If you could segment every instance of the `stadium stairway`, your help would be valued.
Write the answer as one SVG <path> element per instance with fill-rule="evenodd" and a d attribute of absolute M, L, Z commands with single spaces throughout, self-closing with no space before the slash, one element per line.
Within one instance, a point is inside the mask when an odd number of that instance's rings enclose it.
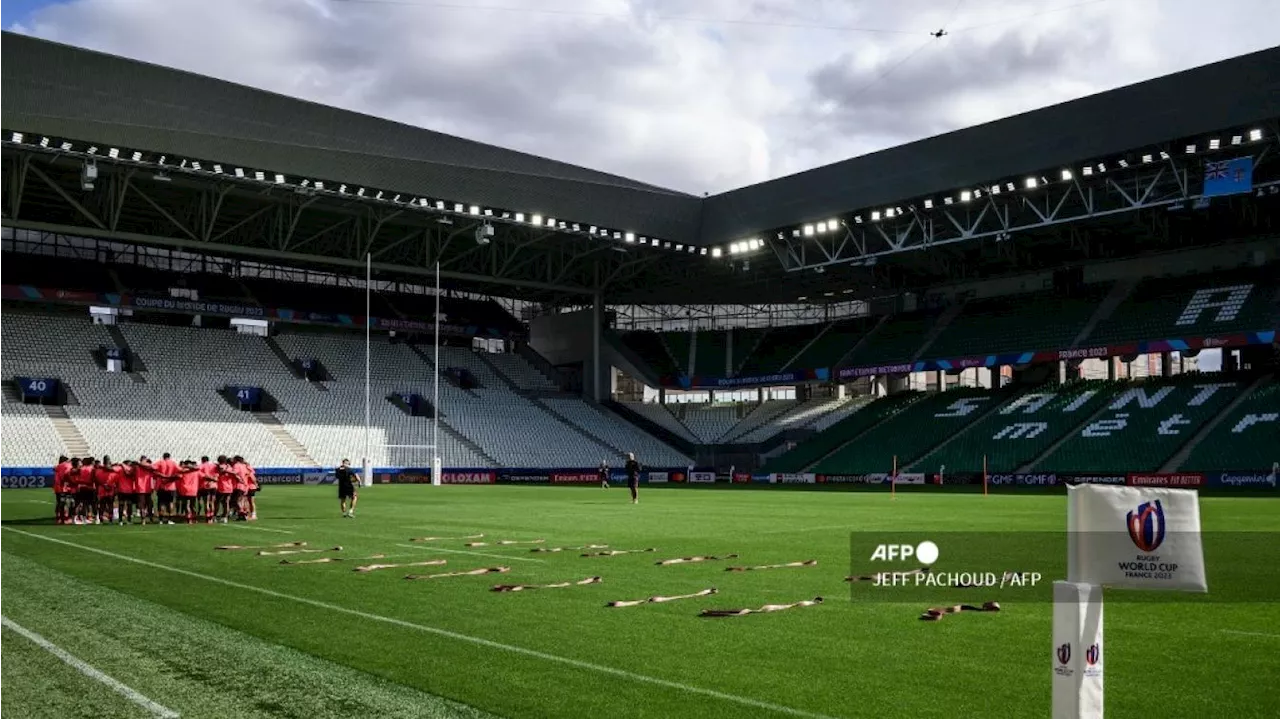
<path fill-rule="evenodd" d="M 824 324 L 821 330 L 802 346 L 798 352 L 779 368 L 779 371 L 785 371 L 791 368 L 800 357 L 804 356 L 806 352 L 836 325 L 835 320 Z M 809 369 L 807 368 L 798 368 L 801 369 Z"/>
<path fill-rule="evenodd" d="M 476 443 L 452 427 L 447 422 L 441 421 L 437 424 L 441 432 L 450 437 L 469 449 L 488 463 L 486 467 L 500 467 L 499 463 Z"/>
<path fill-rule="evenodd" d="M 958 431 L 950 435 L 944 440 L 904 467 L 903 471 L 924 472 L 929 466 L 930 457 L 938 457 L 943 450 L 958 440 L 967 439 L 970 432 L 983 425 L 983 422 L 1016 400 L 1016 396 L 1008 398 L 1002 402 L 993 403 L 978 414 L 967 424 Z"/>
<path fill-rule="evenodd" d="M 59 437 L 62 441 L 71 456 L 85 457 L 90 455 L 91 449 L 88 443 L 66 411 L 64 407 L 56 405 L 46 405 L 44 409 Z"/>
<path fill-rule="evenodd" d="M 1205 423 L 1203 427 L 1190 438 L 1184 446 L 1160 467 L 1159 471 L 1163 473 L 1176 472 L 1185 463 L 1199 444 L 1207 437 L 1240 406 L 1255 395 L 1258 390 L 1272 380 L 1272 375 L 1264 375 L 1257 379 L 1235 398 L 1218 414 Z"/>
<path fill-rule="evenodd" d="M 1079 347 L 1087 341 L 1090 335 L 1099 323 L 1109 319 L 1119 305 L 1127 299 L 1137 285 L 1137 280 L 1131 278 L 1120 280 L 1115 283 L 1106 297 L 1098 306 L 1095 312 L 1081 329 L 1071 345 L 1073 349 Z"/>
<path fill-rule="evenodd" d="M 912 363 L 917 361 L 927 353 L 929 349 L 956 316 L 962 312 L 964 305 L 958 303 L 948 307 L 936 320 L 924 336 L 920 346 L 911 358 Z"/>
<path fill-rule="evenodd" d="M 1116 391 L 1106 395 L 1105 401 L 1101 402 L 1095 410 L 1087 414 L 1076 426 L 1072 427 L 1070 431 L 1066 432 L 1031 460 L 1016 468 L 1016 473 L 1032 473 L 1038 465 L 1056 452 L 1065 444 L 1081 433 L 1083 430 L 1109 411 L 1109 406 Z M 1116 384 L 1117 392 L 1120 385 Z"/>
<path fill-rule="evenodd" d="M 294 456 L 302 467 L 320 467 L 319 463 L 309 455 L 306 448 L 286 429 L 280 419 L 268 412 L 251 412 L 252 416 Z"/>
<path fill-rule="evenodd" d="M 599 449 L 603 452 L 602 457 L 610 457 L 617 456 L 619 451 L 588 433 L 553 409 L 545 402 L 531 399 L 530 401 L 546 414 L 568 428 L 574 433 Z"/>
<path fill-rule="evenodd" d="M 269 349 L 294 376 L 300 378 L 303 376 L 301 371 L 295 366 L 294 362 L 273 337 L 267 336 L 264 340 Z"/>
<path fill-rule="evenodd" d="M 117 324 L 106 325 L 107 332 L 119 348 L 127 352 L 133 372 L 134 373 L 147 371 L 147 367 L 143 359 L 134 352 L 129 342 Z"/>
<path fill-rule="evenodd" d="M 886 322 L 892 316 L 887 314 L 881 316 L 874 326 L 861 337 L 845 352 L 833 366 L 834 367 L 845 366 L 854 354 L 866 345 L 866 344 Z"/>

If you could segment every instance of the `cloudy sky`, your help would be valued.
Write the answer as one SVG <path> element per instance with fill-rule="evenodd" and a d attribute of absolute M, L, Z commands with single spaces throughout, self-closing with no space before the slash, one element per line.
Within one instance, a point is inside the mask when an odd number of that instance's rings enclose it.
<path fill-rule="evenodd" d="M 959 128 L 1279 44 L 1271 0 L 743 0 L 5 0 L 2 22 L 6 29 L 176 67 L 625 175 L 691 193 L 718 192 Z M 947 27 L 941 39 L 928 33 Z"/>

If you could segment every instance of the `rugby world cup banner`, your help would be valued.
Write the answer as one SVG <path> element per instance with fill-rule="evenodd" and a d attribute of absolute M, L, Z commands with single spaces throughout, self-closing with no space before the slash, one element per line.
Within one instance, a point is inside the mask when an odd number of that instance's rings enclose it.
<path fill-rule="evenodd" d="M 1198 492 L 1162 487 L 1117 487 L 1093 485 L 1080 485 L 1068 488 L 1068 581 L 1119 588 L 1206 592 L 1207 588 L 1201 532 Z"/>
<path fill-rule="evenodd" d="M 714 483 L 716 480 L 716 473 L 713 471 L 694 471 L 689 473 L 689 483 Z"/>
<path fill-rule="evenodd" d="M 762 375 L 744 376 L 728 378 L 724 377 L 691 376 L 662 377 L 663 386 L 679 387 L 683 389 L 707 389 L 794 384 L 814 381 L 823 382 L 830 380 L 830 371 L 826 368 L 790 371 Z"/>

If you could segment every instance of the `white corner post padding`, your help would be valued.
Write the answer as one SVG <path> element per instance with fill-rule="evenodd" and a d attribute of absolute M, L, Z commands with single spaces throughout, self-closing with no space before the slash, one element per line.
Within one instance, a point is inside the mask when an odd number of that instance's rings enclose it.
<path fill-rule="evenodd" d="M 1205 592 L 1207 588 L 1201 534 L 1198 495 L 1195 491 L 1154 487 L 1125 487 L 1084 485 L 1068 487 L 1068 580 L 1053 583 L 1052 702 L 1054 719 L 1102 719 L 1104 708 L 1103 588 Z"/>
<path fill-rule="evenodd" d="M 1102 589 L 1099 585 L 1058 581 L 1053 584 L 1052 707 L 1052 719 L 1102 719 L 1104 706 L 1103 665 L 1103 612 Z"/>
<path fill-rule="evenodd" d="M 372 474 L 372 466 L 371 461 L 366 457 L 363 462 L 362 471 L 362 477 L 361 484 L 366 487 L 372 486 L 373 481 Z"/>
<path fill-rule="evenodd" d="M 442 459 L 438 456 L 433 456 L 431 467 L 431 481 L 433 486 L 441 486 L 442 482 Z"/>

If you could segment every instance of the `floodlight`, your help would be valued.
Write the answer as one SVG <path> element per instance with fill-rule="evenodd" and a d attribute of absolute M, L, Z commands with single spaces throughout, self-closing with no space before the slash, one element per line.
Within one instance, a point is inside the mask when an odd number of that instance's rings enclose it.
<path fill-rule="evenodd" d="M 1082 174 L 1087 177 L 1088 176 L 1092 176 L 1093 172 L 1093 166 L 1086 166 L 1082 168 Z"/>
<path fill-rule="evenodd" d="M 639 244 L 644 245 L 648 244 L 647 243 L 647 239 L 643 237 L 639 237 Z"/>
<path fill-rule="evenodd" d="M 671 249 L 671 242 L 668 241 L 663 243 L 663 248 L 667 249 Z M 655 238 L 654 242 L 655 246 L 657 244 L 657 240 Z"/>
<path fill-rule="evenodd" d="M 379 190 L 376 194 L 374 198 L 375 200 L 379 200 L 383 199 L 384 191 Z"/>
<path fill-rule="evenodd" d="M 12 142 L 18 143 L 22 143 L 24 139 L 24 134 L 19 132 L 13 132 L 11 138 Z"/>
<path fill-rule="evenodd" d="M 42 137 L 39 143 L 40 147 L 47 148 L 50 142 L 48 137 Z"/>
<path fill-rule="evenodd" d="M 542 216 L 538 214 L 533 214 L 530 221 L 534 226 L 539 226 L 543 224 L 543 220 Z"/>
<path fill-rule="evenodd" d="M 803 227 L 803 232 L 804 236 L 809 237 L 813 236 L 815 233 L 815 228 L 813 224 L 808 224 Z"/>
<path fill-rule="evenodd" d="M 435 204 L 437 210 L 444 210 L 445 208 L 445 203 L 442 201 L 437 200 Z"/>
<path fill-rule="evenodd" d="M 794 237 L 798 237 L 801 235 L 801 231 L 798 229 L 793 229 L 792 232 L 792 236 Z"/>
<path fill-rule="evenodd" d="M 113 159 L 117 159 L 120 153 L 119 149 L 113 147 L 108 149 L 108 156 Z"/>
<path fill-rule="evenodd" d="M 1025 179 L 1024 184 L 1025 188 L 1029 190 L 1036 189 L 1038 185 L 1037 179 L 1033 177 L 1029 177 Z"/>
<path fill-rule="evenodd" d="M 238 178 L 245 178 L 245 173 L 243 168 L 235 168 L 234 175 Z M 317 182 L 318 187 L 321 183 Z"/>
<path fill-rule="evenodd" d="M 285 176 L 281 174 L 275 174 L 274 180 L 276 184 L 285 184 L 286 180 Z M 214 169 L 220 170 L 216 165 Z"/>
<path fill-rule="evenodd" d="M 681 244 L 676 244 L 674 249 L 677 251 L 683 251 L 685 245 Z"/>
<path fill-rule="evenodd" d="M 254 175 L 256 180 L 261 182 L 265 180 L 265 173 L 262 171 L 255 171 Z"/>
<path fill-rule="evenodd" d="M 1151 154 L 1144 154 L 1142 157 L 1142 163 L 1150 163 L 1154 161 L 1154 156 Z"/>
<path fill-rule="evenodd" d="M 1067 169 L 1063 169 L 1060 174 L 1062 181 L 1069 181 L 1073 179 L 1073 174 L 1071 170 Z"/>
<path fill-rule="evenodd" d="M 993 195 L 997 195 L 1001 193 L 1001 186 L 997 184 L 990 187 L 990 193 Z"/>
<path fill-rule="evenodd" d="M 319 190 L 323 190 L 324 188 L 324 182 L 322 181 L 315 181 L 314 185 L 315 189 Z"/>
<path fill-rule="evenodd" d="M 711 249 L 711 256 L 714 258 L 720 258 L 722 255 L 722 251 L 720 247 L 716 247 Z"/>
<path fill-rule="evenodd" d="M 828 227 L 826 221 L 821 222 L 817 223 L 816 228 L 817 232 L 821 234 L 826 234 Z"/>
<path fill-rule="evenodd" d="M 1016 189 L 1014 183 L 1010 182 L 1008 182 L 1005 186 L 1005 190 L 1011 192 L 1012 192 Z"/>
<path fill-rule="evenodd" d="M 854 218 L 856 224 L 862 224 L 863 220 L 861 215 L 856 215 Z"/>
<path fill-rule="evenodd" d="M 930 199 L 926 199 L 922 202 L 925 209 L 933 209 L 933 201 Z"/>
<path fill-rule="evenodd" d="M 624 236 L 625 241 L 629 243 L 633 243 L 635 241 L 635 237 L 634 233 L 630 232 L 626 232 Z"/>
<path fill-rule="evenodd" d="M 1249 133 L 1249 141 L 1260 141 L 1262 138 L 1262 129 L 1252 129 Z"/>
<path fill-rule="evenodd" d="M 980 190 L 974 190 L 974 198 L 977 199 L 982 197 L 982 191 Z M 911 206 L 910 205 L 910 210 L 911 208 L 913 212 L 915 207 Z"/>
<path fill-rule="evenodd" d="M 546 222 L 546 226 L 551 227 L 555 227 L 557 221 L 553 218 L 547 218 Z"/>
<path fill-rule="evenodd" d="M 877 221 L 881 219 L 881 212 L 877 210 L 873 210 L 871 213 L 871 221 Z"/>
<path fill-rule="evenodd" d="M 705 257 L 708 253 L 708 248 L 704 247 L 700 249 L 700 254 Z M 691 249 L 693 249 L 692 246 Z"/>
<path fill-rule="evenodd" d="M 133 162 L 140 162 L 142 158 L 142 153 L 135 150 L 131 157 Z"/>
<path fill-rule="evenodd" d="M 64 142 L 60 144 L 60 149 L 64 151 L 70 151 L 73 147 L 72 143 L 68 142 Z"/>
<path fill-rule="evenodd" d="M 215 164 L 212 171 L 216 174 L 223 174 L 223 167 L 219 164 Z M 307 184 L 307 180 L 303 180 L 301 185 L 305 186 Z"/>
<path fill-rule="evenodd" d="M 1127 168 L 1129 164 L 1126 159 L 1122 159 L 1118 161 L 1119 166 L 1123 169 L 1123 168 Z"/>
<path fill-rule="evenodd" d="M 571 227 L 573 231 L 577 232 L 581 231 L 580 225 L 577 223 L 573 223 Z"/>
<path fill-rule="evenodd" d="M 960 193 L 960 198 L 962 202 L 967 202 L 971 201 L 973 196 L 971 191 L 965 190 Z"/>
<path fill-rule="evenodd" d="M 90 146 L 87 151 L 87 154 L 94 155 L 96 155 L 98 151 L 98 147 L 96 146 Z"/>
<path fill-rule="evenodd" d="M 526 216 L 521 212 L 517 212 L 515 215 L 515 222 L 524 222 Z"/>
<path fill-rule="evenodd" d="M 613 238 L 616 240 L 617 239 L 622 239 L 623 235 L 620 231 L 615 230 L 613 234 Z"/>
<path fill-rule="evenodd" d="M 1231 145 L 1240 145 L 1243 141 L 1243 135 L 1233 135 L 1231 139 Z"/>
<path fill-rule="evenodd" d="M 1169 154 L 1165 151 L 1161 151 L 1159 154 L 1160 159 L 1163 160 L 1169 160 L 1170 158 Z"/>
<path fill-rule="evenodd" d="M 460 203 L 454 203 L 453 212 L 461 214 L 464 210 L 464 206 Z"/>
<path fill-rule="evenodd" d="M 830 230 L 834 231 L 839 227 L 840 221 L 836 219 L 828 219 L 827 223 Z"/>
<path fill-rule="evenodd" d="M 1215 150 L 1219 149 L 1220 145 L 1220 140 L 1217 138 L 1211 138 L 1209 141 L 1209 150 Z"/>
<path fill-rule="evenodd" d="M 952 205 L 954 201 L 952 197 L 948 196 L 944 198 L 944 204 L 950 206 L 948 205 Z M 878 218 L 874 216 L 877 213 L 873 213 L 873 220 Z"/>
<path fill-rule="evenodd" d="M 1188 144 L 1185 148 L 1186 154 L 1194 154 L 1196 151 L 1196 144 Z"/>
<path fill-rule="evenodd" d="M 469 208 L 469 213 L 473 215 L 478 215 L 480 208 L 472 204 Z"/>
<path fill-rule="evenodd" d="M 884 212 L 884 218 L 891 218 L 895 215 L 893 208 L 887 208 Z"/>
<path fill-rule="evenodd" d="M 561 221 L 556 224 L 558 224 L 558 228 L 562 230 L 567 230 L 568 228 L 567 223 L 563 221 Z"/>

